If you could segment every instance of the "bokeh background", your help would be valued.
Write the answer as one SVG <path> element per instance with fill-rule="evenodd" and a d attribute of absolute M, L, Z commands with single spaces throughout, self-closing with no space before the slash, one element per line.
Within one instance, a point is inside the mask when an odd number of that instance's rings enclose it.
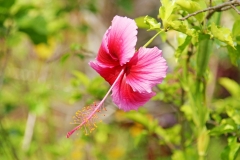
<path fill-rule="evenodd" d="M 77 110 L 94 102 L 100 101 L 110 86 L 87 64 L 90 60 L 94 59 L 99 48 L 103 34 L 110 25 L 114 15 L 126 16 L 132 18 L 148 15 L 157 18 L 160 4 L 160 0 L 40 0 L 36 1 L 30 0 L 0 0 L 0 160 L 107 160 L 140 160 L 171 159 L 173 144 L 180 140 L 175 136 L 180 133 L 178 116 L 176 107 L 181 103 L 179 84 L 173 80 L 175 75 L 170 76 L 162 85 L 155 88 L 156 91 L 162 90 L 165 94 L 161 93 L 137 112 L 130 112 L 126 113 L 120 110 L 114 105 L 109 97 L 104 105 L 107 109 L 99 118 L 96 129 L 88 136 L 84 130 L 80 130 L 67 140 L 66 133 L 75 127 L 72 118 Z M 211 59 L 210 65 L 216 77 L 226 76 L 240 82 L 239 68 L 232 66 L 224 53 Z M 177 43 L 175 32 L 170 32 L 167 43 L 162 43 L 159 37 L 150 46 L 157 46 L 162 49 L 169 66 L 169 74 L 173 71 L 177 63 L 174 57 L 174 47 Z M 212 140 L 209 149 L 209 159 L 218 159 L 220 155 L 216 152 L 216 149 L 222 150 L 228 141 L 222 137 Z M 139 28 L 137 48 L 145 44 L 155 33 Z M 208 91 L 213 95 L 222 98 L 229 96 L 229 93 L 218 85 Z M 158 134 L 165 135 L 165 142 L 157 133 L 152 133 L 151 128 L 156 122 L 161 129 Z M 231 21 L 231 15 L 226 14 L 222 22 L 228 25 Z M 166 84 L 171 84 L 170 90 Z"/>

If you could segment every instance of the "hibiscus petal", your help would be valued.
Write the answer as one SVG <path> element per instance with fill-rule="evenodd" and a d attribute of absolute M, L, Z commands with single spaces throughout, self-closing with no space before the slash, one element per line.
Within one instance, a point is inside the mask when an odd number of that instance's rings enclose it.
<path fill-rule="evenodd" d="M 100 64 L 97 61 L 91 62 L 88 64 L 96 71 L 97 71 L 111 86 L 119 74 L 122 69 L 122 67 L 121 66 L 117 66 L 112 68 L 105 67 Z"/>
<path fill-rule="evenodd" d="M 120 65 L 123 65 L 130 61 L 130 60 L 133 56 L 135 52 L 135 47 L 137 40 L 137 36 L 136 38 L 137 32 L 137 27 L 135 21 L 126 17 L 115 16 L 112 22 L 112 25 L 110 29 L 109 28 L 109 32 L 107 35 L 107 43 L 110 55 L 114 60 L 119 60 Z"/>
<path fill-rule="evenodd" d="M 154 96 L 155 96 L 155 92 L 145 93 L 134 92 L 132 88 L 129 84 L 126 83 L 126 76 L 124 75 L 122 79 L 118 81 L 112 90 L 112 99 L 113 101 L 119 108 L 125 110 L 123 111 L 136 110 L 141 106 L 142 106 Z"/>
<path fill-rule="evenodd" d="M 162 51 L 160 50 L 156 47 L 152 48 L 140 48 L 138 52 L 134 54 L 133 58 L 131 60 L 128 64 L 127 70 L 126 83 L 130 85 L 133 89 L 133 91 L 137 91 L 141 93 L 147 92 L 150 93 L 152 92 L 152 87 L 159 83 L 161 83 L 164 77 L 166 77 L 167 67 L 166 61 L 162 56 Z"/>
<path fill-rule="evenodd" d="M 108 35 L 111 29 L 111 27 L 109 27 L 109 28 L 105 33 L 103 37 L 102 42 L 100 46 L 96 60 L 98 61 L 98 64 L 104 67 L 108 67 L 111 68 L 115 66 L 119 65 L 119 63 L 118 59 L 113 59 L 109 52 L 108 45 Z"/>

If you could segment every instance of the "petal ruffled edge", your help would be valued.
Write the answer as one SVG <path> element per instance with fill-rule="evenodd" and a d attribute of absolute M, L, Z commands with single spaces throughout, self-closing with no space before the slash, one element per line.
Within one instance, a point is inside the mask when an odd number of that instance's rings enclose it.
<path fill-rule="evenodd" d="M 131 19 L 126 17 L 115 16 L 112 21 L 112 24 L 107 35 L 107 43 L 110 56 L 115 60 L 118 59 L 121 66 L 125 64 L 130 61 L 130 60 L 133 56 L 135 52 L 135 47 L 137 40 L 137 36 L 136 38 L 137 32 L 137 26 L 134 20 Z"/>
<path fill-rule="evenodd" d="M 157 48 L 158 47 L 150 48 L 145 48 L 141 47 L 134 55 L 130 62 L 128 64 L 129 71 L 126 77 L 126 83 L 130 85 L 133 89 L 133 91 L 137 91 L 141 93 L 148 92 L 148 93 L 152 92 L 152 87 L 162 82 L 162 80 L 166 77 L 167 69 L 167 65 L 166 61 L 162 56 L 162 51 Z"/>
<path fill-rule="evenodd" d="M 123 77 L 123 78 L 117 82 L 115 86 L 113 87 L 111 96 L 114 103 L 121 109 L 125 111 L 133 110 L 137 110 L 140 106 L 142 106 L 147 102 L 154 96 L 155 96 L 155 92 L 145 93 L 134 92 L 132 88 L 129 84 L 126 83 L 126 78 L 124 74 Z"/>

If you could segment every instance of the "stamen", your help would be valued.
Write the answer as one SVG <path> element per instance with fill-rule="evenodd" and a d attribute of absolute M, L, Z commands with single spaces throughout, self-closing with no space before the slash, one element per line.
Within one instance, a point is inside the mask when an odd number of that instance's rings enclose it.
<path fill-rule="evenodd" d="M 102 110 L 106 110 L 106 108 L 102 105 L 92 117 L 91 119 L 87 120 L 87 116 L 92 112 L 94 111 L 97 106 L 97 104 L 95 101 L 94 103 L 81 109 L 82 110 L 78 110 L 75 114 L 75 116 L 73 116 L 74 122 L 71 124 L 81 124 L 81 122 L 86 121 L 82 126 L 83 126 L 85 131 L 85 135 L 91 134 L 90 133 L 94 130 L 95 130 L 96 127 L 97 129 L 97 125 L 95 124 L 98 120 L 99 116 L 98 118 L 98 112 L 99 114 Z"/>
<path fill-rule="evenodd" d="M 66 137 L 69 138 L 75 131 L 79 129 L 83 126 L 84 126 L 85 131 L 85 135 L 87 135 L 91 133 L 97 126 L 95 123 L 98 118 L 97 113 L 101 112 L 103 110 L 107 110 L 105 109 L 107 108 L 103 107 L 103 103 L 107 97 L 110 93 L 113 88 L 122 75 L 123 75 L 125 68 L 123 68 L 114 82 L 100 103 L 96 104 L 97 103 L 93 103 L 92 105 L 84 107 L 83 109 L 76 112 L 75 116 L 73 116 L 74 122 L 74 124 L 79 124 L 79 125 L 69 132 L 68 132 Z"/>

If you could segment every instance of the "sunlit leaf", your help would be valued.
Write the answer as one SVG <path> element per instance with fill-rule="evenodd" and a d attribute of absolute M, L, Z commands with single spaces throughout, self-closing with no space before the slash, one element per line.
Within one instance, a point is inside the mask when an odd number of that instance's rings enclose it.
<path fill-rule="evenodd" d="M 182 0 L 176 0 L 176 4 L 178 4 L 183 10 L 188 12 L 189 14 L 203 9 L 207 7 L 206 6 L 205 1 L 198 1 Z M 196 19 L 200 22 L 202 22 L 204 18 L 205 14 L 205 12 L 195 15 Z"/>
<path fill-rule="evenodd" d="M 155 30 L 159 31 L 160 29 L 160 22 L 159 22 L 154 18 L 147 16 L 144 18 L 144 23 L 148 25 L 149 26 L 149 30 Z"/>
<path fill-rule="evenodd" d="M 239 37 L 240 35 L 240 20 L 239 20 L 235 21 L 235 22 L 232 29 L 232 36 L 235 37 Z"/>
<path fill-rule="evenodd" d="M 195 29 L 190 29 L 188 26 L 188 22 L 186 21 L 180 21 L 177 20 L 169 22 L 169 24 L 171 27 L 171 29 L 173 29 L 177 31 L 181 32 L 189 36 L 193 36 L 194 30 Z"/>
<path fill-rule="evenodd" d="M 187 105 L 183 105 L 180 110 L 182 111 L 188 120 L 192 120 L 193 114 L 191 106 Z"/>
<path fill-rule="evenodd" d="M 185 40 L 182 44 L 178 46 L 177 50 L 175 52 L 175 57 L 178 58 L 179 58 L 184 51 L 191 41 L 191 37 L 189 36 L 187 36 Z"/>
<path fill-rule="evenodd" d="M 228 116 L 232 118 L 236 124 L 240 125 L 240 110 L 236 109 L 233 107 L 227 107 L 226 113 L 227 111 Z"/>
<path fill-rule="evenodd" d="M 147 29 L 149 28 L 149 25 L 144 22 L 145 18 L 145 16 L 141 16 L 143 17 L 139 17 L 134 19 L 138 27 L 138 28 Z"/>
<path fill-rule="evenodd" d="M 238 66 L 240 65 L 240 46 L 238 43 L 237 47 L 236 45 L 234 49 L 232 46 L 227 45 L 227 47 L 229 55 L 231 62 L 233 65 Z"/>
<path fill-rule="evenodd" d="M 166 30 L 168 27 L 168 23 L 169 23 L 168 19 L 169 19 L 175 7 L 175 1 L 167 0 L 161 0 L 161 4 L 163 5 L 159 8 L 159 13 L 158 18 L 161 18 L 163 22 L 163 26 Z"/>
<path fill-rule="evenodd" d="M 238 150 L 239 152 L 240 144 L 238 143 L 237 142 L 236 137 L 229 137 L 228 140 L 228 144 L 225 148 L 221 155 L 221 159 L 224 160 L 235 160 L 237 156 Z"/>
<path fill-rule="evenodd" d="M 211 130 L 210 131 L 210 135 L 219 135 L 227 133 L 235 132 L 237 130 L 237 126 L 233 120 L 229 118 L 227 119 L 223 119 L 220 124 L 221 125 L 219 125 L 215 127 Z"/>
<path fill-rule="evenodd" d="M 216 24 L 212 23 L 211 26 L 211 32 L 214 38 L 216 38 L 221 41 L 224 42 L 234 48 L 234 45 L 232 37 L 231 32 L 228 28 L 220 27 L 219 28 Z"/>
<path fill-rule="evenodd" d="M 220 84 L 225 88 L 226 88 L 231 95 L 236 97 L 240 97 L 240 87 L 238 83 L 233 80 L 232 80 L 228 78 L 221 78 L 219 81 Z"/>
<path fill-rule="evenodd" d="M 198 144 L 197 142 L 198 154 L 201 155 L 205 155 L 206 153 L 206 152 L 208 145 L 210 139 L 209 132 L 208 130 L 204 128 L 204 129 L 201 130 L 199 134 L 198 132 L 198 140 L 197 138 Z"/>

